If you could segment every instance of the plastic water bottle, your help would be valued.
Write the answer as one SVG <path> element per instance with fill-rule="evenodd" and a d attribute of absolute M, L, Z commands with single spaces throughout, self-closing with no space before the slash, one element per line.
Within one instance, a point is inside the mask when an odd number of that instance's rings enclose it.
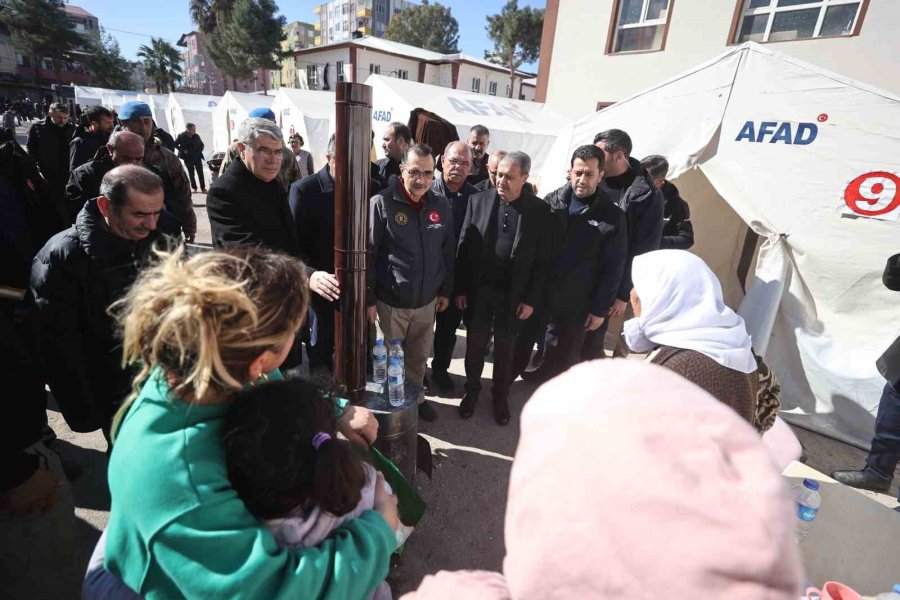
<path fill-rule="evenodd" d="M 900 584 L 895 584 L 892 589 L 892 592 L 883 593 L 878 595 L 875 600 L 900 600 Z"/>
<path fill-rule="evenodd" d="M 401 340 L 397 339 L 394 339 L 391 344 L 389 355 L 390 360 L 396 359 L 400 365 L 401 371 L 401 385 L 405 380 L 405 363 L 403 350 Z"/>
<path fill-rule="evenodd" d="M 396 358 L 391 358 L 388 370 L 388 379 L 389 401 L 392 406 L 402 406 L 405 400 L 403 376 L 403 369 L 400 363 Z"/>
<path fill-rule="evenodd" d="M 795 498 L 797 506 L 797 515 L 798 519 L 797 523 L 796 532 L 797 541 L 802 542 L 806 537 L 812 522 L 816 517 L 821 505 L 821 499 L 818 491 L 820 486 L 817 481 L 810 479 L 804 479 L 801 485 L 795 486 Z"/>
<path fill-rule="evenodd" d="M 385 347 L 383 339 L 377 339 L 373 351 L 373 381 L 378 384 L 383 384 L 387 382 L 388 375 L 387 372 L 387 348 Z"/>

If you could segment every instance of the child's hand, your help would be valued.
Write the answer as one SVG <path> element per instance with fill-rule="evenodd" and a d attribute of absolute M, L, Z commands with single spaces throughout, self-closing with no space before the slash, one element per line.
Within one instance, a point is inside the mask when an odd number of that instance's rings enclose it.
<path fill-rule="evenodd" d="M 397 530 L 399 524 L 398 507 L 398 500 L 396 496 L 388 493 L 385 486 L 385 481 L 382 474 L 378 472 L 375 488 L 374 509 L 381 514 L 393 531 Z"/>

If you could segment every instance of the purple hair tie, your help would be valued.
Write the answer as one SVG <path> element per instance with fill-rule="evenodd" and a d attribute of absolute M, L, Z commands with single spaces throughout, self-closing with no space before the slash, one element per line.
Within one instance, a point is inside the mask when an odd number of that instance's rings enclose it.
<path fill-rule="evenodd" d="M 312 445 L 317 452 L 323 443 L 328 440 L 332 439 L 330 434 L 323 432 L 319 432 L 313 437 L 312 441 Z"/>

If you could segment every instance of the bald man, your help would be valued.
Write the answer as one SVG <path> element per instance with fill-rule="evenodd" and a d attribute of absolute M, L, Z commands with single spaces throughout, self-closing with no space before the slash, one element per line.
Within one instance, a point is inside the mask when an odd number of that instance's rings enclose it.
<path fill-rule="evenodd" d="M 474 186 L 477 191 L 486 191 L 496 187 L 497 168 L 501 159 L 507 155 L 507 151 L 503 150 L 494 150 L 489 156 L 487 166 L 488 178 L 481 181 Z"/>
<path fill-rule="evenodd" d="M 66 210 L 69 221 L 68 225 L 74 223 L 76 215 L 84 206 L 85 202 L 98 196 L 101 182 L 105 174 L 117 166 L 130 164 L 141 165 L 144 158 L 144 139 L 139 135 L 126 130 L 120 130 L 112 134 L 105 146 L 107 152 L 98 152 L 93 160 L 82 165 L 72 171 L 66 189 Z"/>

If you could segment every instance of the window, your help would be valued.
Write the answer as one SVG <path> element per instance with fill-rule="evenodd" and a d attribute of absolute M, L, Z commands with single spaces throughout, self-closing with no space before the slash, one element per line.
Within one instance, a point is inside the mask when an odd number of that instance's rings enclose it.
<path fill-rule="evenodd" d="M 858 33 L 868 0 L 741 0 L 742 6 L 731 40 L 735 43 L 742 43 L 747 41 L 764 42 L 774 42 L 823 37 L 846 36 L 854 35 Z"/>
<path fill-rule="evenodd" d="M 336 61 L 336 76 L 337 82 L 345 82 L 344 67 L 344 61 Z"/>
<path fill-rule="evenodd" d="M 375 74 L 380 74 L 380 65 L 370 63 L 369 68 L 369 73 L 370 75 Z"/>
<path fill-rule="evenodd" d="M 309 89 L 318 89 L 318 71 L 316 65 L 308 65 L 306 69 L 307 71 L 307 84 Z"/>
<path fill-rule="evenodd" d="M 408 70 L 400 69 L 399 68 L 396 72 L 396 76 L 399 80 L 400 79 L 408 80 Z"/>
<path fill-rule="evenodd" d="M 489 81 L 489 86 L 488 93 L 491 95 L 496 96 L 497 94 L 497 89 L 498 85 L 496 81 L 491 81 L 490 83 Z"/>
<path fill-rule="evenodd" d="M 471 91 L 476 93 L 480 93 L 480 79 L 478 78 L 473 78 L 472 80 L 472 84 Z"/>
<path fill-rule="evenodd" d="M 670 16 L 670 5 L 672 0 L 617 0 L 613 15 L 615 19 L 614 23 L 611 27 L 611 43 L 607 49 L 607 53 L 618 53 L 644 51 L 658 51 L 663 50 Z"/>

